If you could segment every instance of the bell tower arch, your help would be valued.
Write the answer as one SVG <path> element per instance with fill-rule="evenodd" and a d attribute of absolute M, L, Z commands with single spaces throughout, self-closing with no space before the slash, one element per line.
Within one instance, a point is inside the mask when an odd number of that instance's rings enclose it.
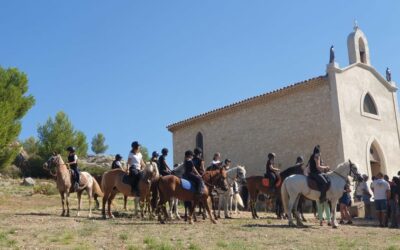
<path fill-rule="evenodd" d="M 353 32 L 349 34 L 347 41 L 348 51 L 349 60 L 349 64 L 362 63 L 369 65 L 371 65 L 370 62 L 370 57 L 368 43 L 367 39 L 365 35 L 358 26 L 359 25 L 355 24 Z"/>

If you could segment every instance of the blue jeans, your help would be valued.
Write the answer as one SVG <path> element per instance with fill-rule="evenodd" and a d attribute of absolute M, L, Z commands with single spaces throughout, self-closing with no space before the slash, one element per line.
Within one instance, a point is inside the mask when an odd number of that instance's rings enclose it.
<path fill-rule="evenodd" d="M 76 166 L 72 167 L 71 165 L 71 169 L 73 170 L 74 176 L 74 182 L 79 184 L 80 180 L 80 173 L 78 167 Z"/>

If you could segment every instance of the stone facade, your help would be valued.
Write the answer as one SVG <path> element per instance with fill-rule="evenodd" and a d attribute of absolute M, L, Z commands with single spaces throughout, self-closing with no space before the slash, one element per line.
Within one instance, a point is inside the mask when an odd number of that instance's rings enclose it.
<path fill-rule="evenodd" d="M 350 66 L 340 69 L 337 63 L 328 64 L 326 75 L 295 84 L 279 90 L 252 98 L 170 125 L 168 129 L 173 133 L 174 163 L 182 162 L 185 150 L 196 148 L 196 137 L 200 132 L 203 138 L 203 148 L 206 165 L 210 163 L 212 157 L 215 152 L 221 152 L 223 158 L 230 158 L 234 164 L 241 164 L 247 167 L 249 175 L 261 175 L 265 170 L 266 157 L 269 152 L 274 152 L 278 155 L 276 161 L 281 170 L 293 165 L 297 156 L 304 156 L 307 161 L 314 146 L 318 144 L 321 146 L 325 163 L 333 168 L 343 161 L 350 159 L 359 165 L 362 173 L 375 174 L 378 170 L 393 176 L 400 168 L 396 164 L 400 162 L 400 143 L 396 91 L 395 82 L 388 82 L 371 66 L 368 44 L 364 34 L 357 28 L 349 36 L 348 41 Z M 364 99 L 367 94 L 372 97 L 379 114 L 375 115 L 363 111 Z"/>

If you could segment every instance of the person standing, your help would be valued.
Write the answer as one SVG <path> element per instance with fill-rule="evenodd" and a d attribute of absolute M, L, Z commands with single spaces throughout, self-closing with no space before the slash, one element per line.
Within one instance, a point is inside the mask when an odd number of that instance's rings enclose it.
<path fill-rule="evenodd" d="M 112 163 L 111 168 L 114 169 L 122 169 L 122 162 L 121 164 L 122 156 L 119 154 L 118 153 L 115 157 L 115 159 Z"/>
<path fill-rule="evenodd" d="M 213 159 L 210 166 L 207 169 L 207 171 L 210 171 L 219 169 L 222 165 L 221 158 L 221 154 L 218 152 L 214 154 Z"/>
<path fill-rule="evenodd" d="M 323 226 L 323 224 L 325 220 L 324 215 L 324 211 L 325 213 L 326 219 L 328 227 L 329 226 L 331 226 L 331 209 L 329 204 L 328 201 L 320 202 L 321 201 L 316 201 L 317 208 L 319 221 L 320 221 L 320 226 Z"/>
<path fill-rule="evenodd" d="M 352 220 L 351 216 L 349 212 L 349 208 L 351 204 L 351 197 L 350 193 L 351 193 L 350 185 L 347 183 L 345 186 L 344 191 L 342 196 L 339 200 L 341 217 L 340 224 L 344 224 L 345 222 L 343 221 L 347 220 L 347 224 L 352 224 Z"/>
<path fill-rule="evenodd" d="M 369 179 L 368 175 L 364 175 L 366 174 L 362 175 L 363 179 L 363 181 L 359 183 L 358 187 L 356 188 L 360 188 L 362 191 L 362 195 L 361 199 L 364 204 L 364 207 L 365 215 L 364 219 L 368 220 L 372 219 L 371 208 L 371 200 L 370 200 L 372 196 L 369 185 L 367 183 Z"/>
<path fill-rule="evenodd" d="M 390 187 L 390 196 L 389 200 L 390 214 L 389 213 L 390 221 L 390 228 L 396 228 L 398 227 L 398 223 L 397 219 L 398 215 L 397 213 L 398 209 L 398 196 L 397 198 L 398 187 L 400 180 L 398 177 L 394 176 L 392 179 L 392 182 L 389 183 Z"/>
<path fill-rule="evenodd" d="M 167 148 L 163 148 L 161 152 L 161 155 L 158 159 L 159 174 L 162 176 L 171 175 L 171 171 L 166 161 L 166 156 L 167 158 L 168 152 L 169 152 Z"/>
<path fill-rule="evenodd" d="M 74 179 L 74 189 L 76 193 L 79 189 L 80 179 L 80 172 L 78 166 L 78 157 L 75 153 L 75 148 L 71 146 L 70 145 L 67 149 L 68 153 L 69 151 L 68 157 L 68 161 L 67 165 L 73 170 L 74 176 L 73 181 Z"/>
<path fill-rule="evenodd" d="M 387 182 L 383 179 L 383 175 L 382 173 L 378 173 L 376 177 L 376 178 L 371 185 L 371 188 L 374 194 L 375 206 L 377 214 L 377 217 L 379 221 L 379 226 L 384 228 L 386 220 L 387 216 L 386 211 L 387 213 L 387 206 L 388 200 L 390 196 L 390 186 L 388 182 Z"/>

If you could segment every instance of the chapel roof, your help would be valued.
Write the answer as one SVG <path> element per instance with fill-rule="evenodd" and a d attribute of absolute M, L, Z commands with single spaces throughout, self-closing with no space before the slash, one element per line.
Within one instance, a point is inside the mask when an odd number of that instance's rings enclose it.
<path fill-rule="evenodd" d="M 242 100 L 207 112 L 197 115 L 175 123 L 168 125 L 167 128 L 170 132 L 172 132 L 184 127 L 188 126 L 196 122 L 205 120 L 213 118 L 217 116 L 232 112 L 241 108 L 247 107 L 265 102 L 270 100 L 274 98 L 280 97 L 298 90 L 308 87 L 319 85 L 326 82 L 327 76 L 323 75 L 292 84 L 269 92 L 259 95 Z"/>

